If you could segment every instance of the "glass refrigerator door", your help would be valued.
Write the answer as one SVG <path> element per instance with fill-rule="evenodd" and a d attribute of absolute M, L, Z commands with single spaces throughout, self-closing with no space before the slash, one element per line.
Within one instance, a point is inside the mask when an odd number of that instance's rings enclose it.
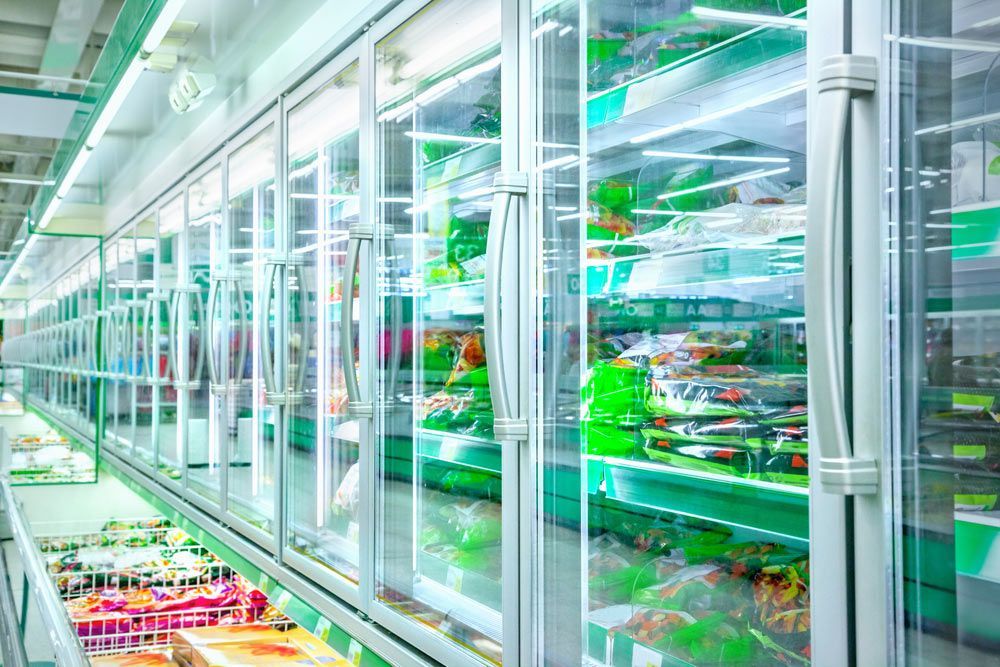
<path fill-rule="evenodd" d="M 359 221 L 360 199 L 359 117 L 360 113 L 359 72 L 357 62 L 334 76 L 330 82 L 291 110 L 288 119 L 288 212 L 292 262 L 288 268 L 288 303 L 289 361 L 285 380 L 293 398 L 288 413 L 288 544 L 291 550 L 357 584 L 359 573 L 359 468 L 360 422 L 348 415 L 341 333 L 341 308 L 345 299 L 355 300 L 355 276 L 345 274 L 349 225 Z M 359 358 L 352 340 L 352 359 Z"/>
<path fill-rule="evenodd" d="M 185 391 L 177 386 L 177 363 L 180 352 L 178 345 L 181 329 L 178 321 L 181 311 L 182 292 L 178 288 L 185 279 L 181 272 L 181 260 L 184 224 L 184 196 L 179 195 L 161 207 L 158 214 L 157 297 L 150 305 L 151 311 L 149 321 L 151 328 L 147 340 L 149 367 L 158 401 L 156 434 L 157 440 L 157 471 L 168 479 L 176 481 L 181 478 L 181 436 L 178 416 L 180 391 Z M 190 293 L 184 293 L 184 308 L 190 304 Z"/>
<path fill-rule="evenodd" d="M 896 653 L 902 665 L 1000 665 L 1000 566 L 996 557 L 1000 536 L 1000 205 L 1000 71 L 1000 2 L 922 2 L 895 0 L 893 7 L 889 159 L 883 185 L 889 204 L 890 249 L 895 287 L 891 306 L 897 351 L 895 428 L 897 432 L 895 581 L 897 614 Z"/>
<path fill-rule="evenodd" d="M 556 664 L 647 665 L 810 664 L 809 514 L 803 265 L 806 194 L 806 29 L 804 0 L 756 0 L 688 3 L 605 0 L 582 3 L 537 2 L 531 26 L 535 94 L 535 212 L 540 236 L 535 304 L 538 377 L 531 386 L 543 469 L 539 511 L 540 614 L 536 640 L 541 662 Z"/>
<path fill-rule="evenodd" d="M 86 263 L 86 334 L 87 332 L 85 366 L 88 371 L 86 376 L 87 390 L 86 413 L 88 425 L 87 431 L 96 441 L 98 435 L 99 393 L 103 384 L 98 375 L 101 368 L 101 334 L 100 327 L 103 319 L 98 315 L 102 308 L 103 298 L 101 290 L 104 273 L 101 255 L 96 253 Z"/>
<path fill-rule="evenodd" d="M 275 284 L 264 285 L 265 263 L 275 247 L 274 203 L 275 191 L 275 128 L 270 126 L 229 156 L 228 211 L 228 260 L 227 309 L 228 341 L 226 350 L 228 379 L 225 433 L 228 456 L 228 511 L 265 533 L 271 534 L 274 528 L 276 450 L 275 444 L 277 409 L 265 400 L 265 371 L 272 373 L 266 384 L 273 386 L 273 367 L 265 368 L 262 364 L 260 341 L 266 336 L 273 340 L 276 318 L 273 311 L 277 300 L 264 295 L 265 290 L 275 290 Z M 268 313 L 262 310 L 270 303 Z"/>
<path fill-rule="evenodd" d="M 213 390 L 221 375 L 220 364 L 224 330 L 220 302 L 223 291 L 220 287 L 223 257 L 222 214 L 222 167 L 215 167 L 188 187 L 188 217 L 186 237 L 188 295 L 182 317 L 181 348 L 189 383 L 186 387 L 185 449 L 186 485 L 196 494 L 218 505 L 221 499 L 220 419 L 223 406 L 221 399 Z"/>
<path fill-rule="evenodd" d="M 134 385 L 134 428 L 136 461 L 141 465 L 150 468 L 154 465 L 154 442 L 158 436 L 155 428 L 157 405 L 154 394 L 157 388 L 150 373 L 148 348 L 152 314 L 152 302 L 149 297 L 156 297 L 155 266 L 157 256 L 156 219 L 155 212 L 137 221 L 135 230 L 136 244 L 135 278 L 133 289 L 134 296 L 130 309 L 132 325 L 131 346 L 132 354 L 129 371 Z"/>
<path fill-rule="evenodd" d="M 429 5 L 375 45 L 377 182 L 376 187 L 377 372 L 376 411 L 378 498 L 376 509 L 376 595 L 380 601 L 482 659 L 499 662 L 502 654 L 501 509 L 501 445 L 493 437 L 493 417 L 484 351 L 484 270 L 494 177 L 500 166 L 500 2 L 493 0 L 443 0 Z"/>

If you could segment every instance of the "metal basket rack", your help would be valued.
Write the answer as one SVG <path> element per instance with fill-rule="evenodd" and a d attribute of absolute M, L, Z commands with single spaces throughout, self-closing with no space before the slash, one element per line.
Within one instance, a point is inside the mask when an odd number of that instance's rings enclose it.
<path fill-rule="evenodd" d="M 168 525 L 146 528 L 124 528 L 116 530 L 100 530 L 99 526 L 84 526 L 78 523 L 54 522 L 38 527 L 35 541 L 49 565 L 49 576 L 64 603 L 109 588 L 123 591 L 154 587 L 168 588 L 174 593 L 192 590 L 221 579 L 238 581 L 240 576 L 201 544 L 169 545 L 167 539 L 168 534 L 178 534 L 178 529 Z M 266 624 L 281 628 L 290 627 L 293 622 L 269 605 L 261 606 L 249 602 L 216 607 L 206 607 L 137 613 L 111 613 L 70 620 L 88 656 L 136 653 L 169 648 L 174 631 L 186 628 L 220 625 Z M 172 564 L 150 562 L 187 551 L 205 563 L 195 571 L 178 576 Z M 95 567 L 71 571 L 56 571 L 62 558 L 73 553 L 81 554 L 81 561 L 91 560 Z M 145 522 L 151 519 L 134 519 L 121 522 Z M 103 561 L 112 556 L 115 562 L 110 565 Z"/>

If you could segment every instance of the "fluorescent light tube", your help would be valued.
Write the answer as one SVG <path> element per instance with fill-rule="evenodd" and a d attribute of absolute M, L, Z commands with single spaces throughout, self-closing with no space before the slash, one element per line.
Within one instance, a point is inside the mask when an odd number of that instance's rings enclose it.
<path fill-rule="evenodd" d="M 155 51 L 159 46 L 171 26 L 176 19 L 181 9 L 185 3 L 185 0 L 167 0 L 149 31 L 143 41 L 141 46 L 141 50 L 147 57 Z"/>
<path fill-rule="evenodd" d="M 559 166 L 563 166 L 573 164 L 579 160 L 579 155 L 566 155 L 549 160 L 539 165 L 538 169 L 542 171 Z"/>
<path fill-rule="evenodd" d="M 736 184 L 743 182 L 780 174 L 790 172 L 790 167 L 784 167 L 782 168 L 767 170 L 757 170 L 722 180 L 709 183 L 703 185 L 658 195 L 658 199 L 664 200 L 679 196 Z"/>
<path fill-rule="evenodd" d="M 486 144 L 498 144 L 501 142 L 500 138 L 455 135 L 438 133 L 414 131 L 406 131 L 405 134 L 414 139 L 424 141 L 437 141 L 457 143 Z"/>
<path fill-rule="evenodd" d="M 59 183 L 56 194 L 57 198 L 65 198 L 89 159 L 92 151 L 87 146 L 83 146 L 76 156 L 65 175 Z"/>
<path fill-rule="evenodd" d="M 897 39 L 898 43 L 913 46 L 961 51 L 996 53 L 1000 52 L 1000 44 L 992 42 L 941 37 L 912 37 L 904 36 Z"/>
<path fill-rule="evenodd" d="M 942 133 L 971 126 L 989 123 L 1000 119 L 1000 112 L 993 112 L 987 114 L 975 116 L 945 124 L 937 125 L 917 130 L 913 133 L 918 136 L 930 133 Z"/>
<path fill-rule="evenodd" d="M 778 90 L 746 101 L 736 105 L 698 116 L 686 121 L 638 135 L 630 139 L 630 143 L 636 144 L 645 142 L 699 126 L 703 124 L 729 116 L 733 114 L 775 101 L 806 90 L 807 82 L 802 80 Z"/>
<path fill-rule="evenodd" d="M 728 161 L 739 162 L 764 163 L 787 163 L 791 160 L 785 157 L 757 156 L 719 155 L 697 153 L 690 153 L 670 151 L 650 150 L 644 150 L 642 155 L 648 157 L 656 157 L 699 160 Z"/>
<path fill-rule="evenodd" d="M 96 147 L 131 91 L 145 67 L 145 62 L 139 58 L 135 58 L 128 66 L 120 81 L 100 112 L 84 144 L 91 149 Z"/>
<path fill-rule="evenodd" d="M 805 30 L 807 26 L 806 19 L 755 13 L 732 11 L 696 6 L 691 8 L 691 13 L 700 18 L 716 19 L 723 22 L 745 24 L 790 28 Z"/>
<path fill-rule="evenodd" d="M 38 227 L 42 229 L 46 228 L 50 223 L 62 201 L 61 197 L 57 195 L 57 196 L 53 198 L 38 222 Z"/>
<path fill-rule="evenodd" d="M 710 211 L 698 212 L 689 212 L 670 210 L 646 209 L 633 209 L 632 214 L 658 215 L 696 217 L 724 218 L 727 219 L 738 217 L 735 213 L 717 212 Z"/>

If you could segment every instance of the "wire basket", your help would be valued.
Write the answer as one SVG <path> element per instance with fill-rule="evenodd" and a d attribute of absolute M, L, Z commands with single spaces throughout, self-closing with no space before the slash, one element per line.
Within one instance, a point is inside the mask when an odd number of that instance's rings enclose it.
<path fill-rule="evenodd" d="M 291 621 L 267 603 L 265 597 L 211 551 L 162 518 L 115 520 L 109 530 L 106 522 L 98 525 L 76 522 L 52 522 L 36 527 L 36 541 L 47 562 L 49 574 L 66 607 L 87 655 L 127 654 L 170 647 L 174 631 L 187 628 L 223 625 L 267 624 L 279 628 L 291 627 Z"/>

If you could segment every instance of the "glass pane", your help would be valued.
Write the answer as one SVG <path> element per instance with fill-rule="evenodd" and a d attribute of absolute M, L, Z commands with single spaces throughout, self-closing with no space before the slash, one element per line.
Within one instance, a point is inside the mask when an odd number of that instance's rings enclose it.
<path fill-rule="evenodd" d="M 289 547 L 328 567 L 356 583 L 358 579 L 359 421 L 348 416 L 340 333 L 340 307 L 346 294 L 354 299 L 354 276 L 344 276 L 349 225 L 359 217 L 359 69 L 354 63 L 290 112 L 288 130 L 289 158 L 288 205 L 292 252 L 297 261 L 289 276 L 289 362 L 286 382 L 298 398 L 289 412 Z"/>
<path fill-rule="evenodd" d="M 263 312 L 263 292 L 273 288 L 263 284 L 267 255 L 274 249 L 275 131 L 270 126 L 229 158 L 228 249 L 229 272 L 233 279 L 228 288 L 226 319 L 228 330 L 227 359 L 226 364 L 228 377 L 226 434 L 229 460 L 229 511 L 268 533 L 272 531 L 274 515 L 275 426 L 276 410 L 264 400 L 260 342 L 265 335 L 273 339 L 274 311 Z"/>
<path fill-rule="evenodd" d="M 171 366 L 178 361 L 170 355 L 178 350 L 175 337 L 179 332 L 179 323 L 170 321 L 174 313 L 172 308 L 176 303 L 178 319 L 180 314 L 181 298 L 176 289 L 184 279 L 180 272 L 184 224 L 184 199 L 182 195 L 164 205 L 158 212 L 158 226 L 157 277 L 159 298 L 152 307 L 153 329 L 149 338 L 152 349 L 147 352 L 151 363 L 150 374 L 161 382 L 153 389 L 157 394 L 158 406 L 156 411 L 158 451 L 157 471 L 172 480 L 180 480 L 181 470 L 180 433 L 178 427 L 178 388 L 172 383 L 177 379 Z"/>
<path fill-rule="evenodd" d="M 130 373 L 135 387 L 134 410 L 135 457 L 141 464 L 152 467 L 154 453 L 153 449 L 155 436 L 154 416 L 159 408 L 154 401 L 154 392 L 157 388 L 151 382 L 148 368 L 149 354 L 147 347 L 147 337 L 152 333 L 146 329 L 153 325 L 151 308 L 152 304 L 148 297 L 155 293 L 156 231 L 156 219 L 154 213 L 136 222 L 136 260 L 135 264 L 134 299 L 130 309 L 132 324 Z"/>
<path fill-rule="evenodd" d="M 535 398 L 544 485 L 539 504 L 542 612 L 536 641 L 543 663 L 616 665 L 679 664 L 807 665 L 810 661 L 807 422 L 802 260 L 806 203 L 805 1 L 797 0 L 712 1 L 675 3 L 604 0 L 577 4 L 536 1 L 532 29 L 536 108 L 536 216 L 542 230 L 535 365 L 543 370 L 528 392 Z M 582 624 L 568 623 L 567 614 L 582 615 Z"/>
<path fill-rule="evenodd" d="M 99 388 L 103 386 L 96 374 L 101 369 L 100 362 L 101 358 L 100 345 L 98 312 L 103 308 L 102 286 L 105 273 L 102 269 L 102 258 L 96 254 L 86 262 L 86 311 L 88 319 L 86 325 L 88 330 L 86 367 L 92 371 L 87 378 L 87 389 L 86 412 L 88 424 L 88 433 L 93 434 L 96 441 L 99 406 L 98 397 Z"/>
<path fill-rule="evenodd" d="M 492 414 L 483 347 L 485 242 L 490 213 L 493 177 L 500 164 L 500 3 L 493 0 L 441 1 L 430 5 L 376 45 L 377 183 L 377 303 L 379 364 L 377 398 L 378 469 L 379 481 L 376 592 L 380 600 L 442 634 L 450 641 L 499 663 L 501 655 L 501 523 L 500 444 L 493 440 Z"/>
<path fill-rule="evenodd" d="M 186 349 L 182 355 L 191 385 L 187 392 L 185 427 L 187 485 L 196 492 L 216 502 L 220 501 L 220 423 L 225 423 L 221 413 L 223 406 L 221 399 L 210 392 L 210 363 L 220 368 L 221 352 L 224 348 L 222 308 L 217 306 L 220 299 L 211 288 L 213 279 L 222 272 L 223 253 L 222 220 L 222 171 L 218 166 L 188 188 L 187 263 L 187 285 L 194 291 L 185 301 L 182 344 Z M 217 297 L 213 305 L 208 304 L 211 295 Z M 214 311 L 214 317 L 207 317 L 210 310 Z M 203 362 L 198 363 L 199 353 Z"/>
<path fill-rule="evenodd" d="M 1000 128 L 997 124 L 1000 84 L 996 75 L 1000 45 L 1000 2 L 926 2 L 899 0 L 893 3 L 891 89 L 899 92 L 892 103 L 889 162 L 885 185 L 890 205 L 889 225 L 895 287 L 892 321 L 899 350 L 897 376 L 898 463 L 894 468 L 898 492 L 896 580 L 900 627 L 898 652 L 907 665 L 1000 665 L 1000 574 L 994 554 L 1000 530 L 1000 448 L 1000 169 Z"/>

